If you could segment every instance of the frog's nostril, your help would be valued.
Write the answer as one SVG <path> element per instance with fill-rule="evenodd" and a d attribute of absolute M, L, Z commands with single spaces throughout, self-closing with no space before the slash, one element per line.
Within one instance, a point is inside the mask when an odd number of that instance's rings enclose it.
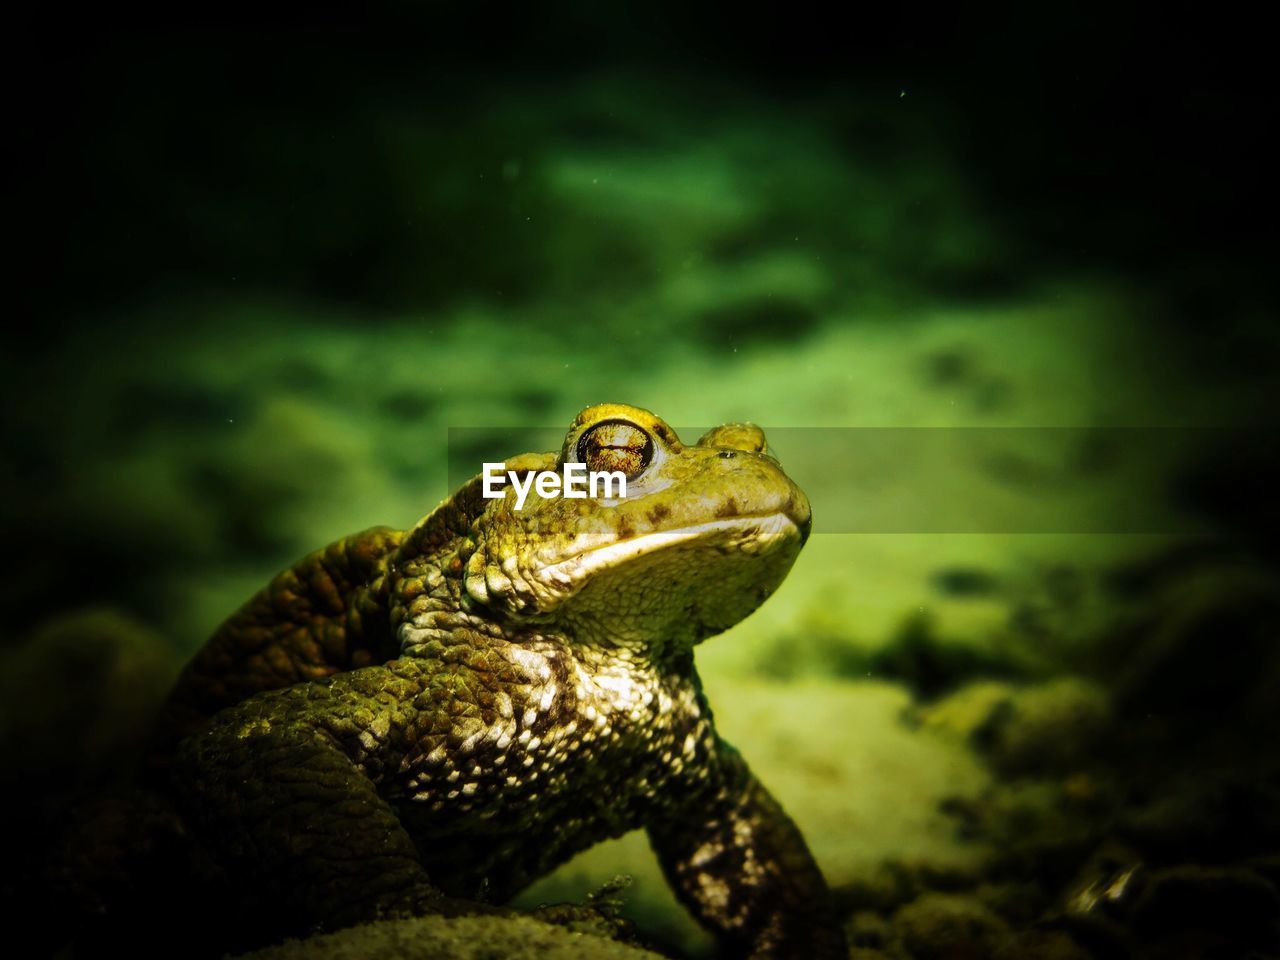
<path fill-rule="evenodd" d="M 768 446 L 762 430 L 753 424 L 742 423 L 740 424 L 726 424 L 707 431 L 698 441 L 698 446 L 726 448 L 749 453 L 767 453 Z"/>

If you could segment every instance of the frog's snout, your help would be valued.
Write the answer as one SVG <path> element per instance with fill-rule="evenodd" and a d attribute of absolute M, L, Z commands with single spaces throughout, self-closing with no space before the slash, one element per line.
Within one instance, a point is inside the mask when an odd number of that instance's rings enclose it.
<path fill-rule="evenodd" d="M 802 547 L 807 541 L 812 529 L 812 513 L 808 497 L 785 472 L 778 461 L 768 450 L 762 431 L 752 425 L 734 425 L 730 428 L 718 428 L 698 442 L 703 447 L 709 436 L 718 441 L 714 446 L 716 460 L 732 481 L 732 488 L 726 496 L 726 504 L 718 515 L 723 516 L 732 514 L 762 516 L 777 514 L 783 516 L 795 526 Z M 730 435 L 721 431 L 740 431 L 739 435 Z"/>
<path fill-rule="evenodd" d="M 801 489 L 788 479 L 787 482 L 791 489 L 790 495 L 781 510 L 795 525 L 799 533 L 800 545 L 803 546 L 809 538 L 812 528 L 812 511 L 808 498 Z"/>

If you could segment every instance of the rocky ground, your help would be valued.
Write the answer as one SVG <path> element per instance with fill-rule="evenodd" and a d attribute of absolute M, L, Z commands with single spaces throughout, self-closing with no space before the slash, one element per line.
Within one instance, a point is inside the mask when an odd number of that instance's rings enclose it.
<path fill-rule="evenodd" d="M 719 723 L 800 823 L 835 890 L 846 919 L 853 957 L 928 960 L 932 958 L 1221 958 L 1273 956 L 1280 947 L 1280 765 L 1273 754 L 1280 686 L 1280 592 L 1267 568 L 1200 550 L 1111 571 L 1112 588 L 1128 595 L 1091 646 L 1071 637 L 1072 670 L 1010 665 L 993 672 L 989 657 L 911 616 L 895 641 L 870 654 L 829 644 L 792 650 L 790 678 L 779 679 L 766 656 L 752 674 L 718 667 L 706 681 Z M 272 960 L 294 955 L 345 956 L 409 955 L 455 957 L 523 955 L 507 942 L 550 956 L 640 956 L 644 947 L 672 956 L 707 956 L 711 943 L 673 900 L 641 834 L 593 848 L 520 896 L 517 907 L 578 902 L 551 928 L 531 918 L 391 921 L 261 953 Z M 3 675 L 8 705 L 46 704 L 8 713 L 3 740 L 29 776 L 65 777 L 80 755 L 98 760 L 81 775 L 100 776 L 102 764 L 127 764 L 147 705 L 163 692 L 174 663 L 153 635 L 119 615 L 94 614 L 52 623 L 30 639 Z M 80 723 L 65 722 L 40 693 L 48 656 L 74 665 L 66 690 L 81 706 Z M 1041 625 L 1066 617 L 1039 597 Z M 63 738 L 64 750 L 39 749 L 51 735 Z"/>
<path fill-rule="evenodd" d="M 576 931 L 522 917 L 495 918 L 463 917 L 451 918 L 425 917 L 405 920 L 389 920 L 267 948 L 245 956 L 245 960 L 385 960 L 523 960 L 527 958 L 561 960 L 660 960 L 658 954 L 593 933 Z"/>

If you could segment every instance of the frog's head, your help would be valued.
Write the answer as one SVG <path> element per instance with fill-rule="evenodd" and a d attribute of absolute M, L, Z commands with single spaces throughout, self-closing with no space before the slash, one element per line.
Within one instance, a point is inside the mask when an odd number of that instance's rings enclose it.
<path fill-rule="evenodd" d="M 564 464 L 585 464 L 586 473 L 620 473 L 627 479 L 625 496 L 599 488 L 583 497 L 543 496 L 530 485 L 519 510 L 520 492 L 509 482 L 501 499 L 492 499 L 472 526 L 463 575 L 469 600 L 516 622 L 553 623 L 580 642 L 650 645 L 692 644 L 729 627 L 756 609 L 781 583 L 808 536 L 811 520 L 809 501 L 769 452 L 761 429 L 744 423 L 709 430 L 695 445 L 685 446 L 665 421 L 642 409 L 620 404 L 600 404 L 583 410 L 574 420 L 558 453 L 516 457 L 505 464 L 527 485 L 530 473 L 553 471 L 563 476 Z"/>

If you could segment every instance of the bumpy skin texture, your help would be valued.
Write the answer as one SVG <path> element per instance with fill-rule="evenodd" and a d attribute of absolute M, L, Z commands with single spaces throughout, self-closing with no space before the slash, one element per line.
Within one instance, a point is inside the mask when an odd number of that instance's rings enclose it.
<path fill-rule="evenodd" d="M 405 535 L 382 528 L 339 542 L 288 570 L 223 626 L 188 667 L 172 695 L 158 757 L 187 820 L 238 885 L 246 912 L 272 916 L 281 931 L 340 926 L 391 913 L 457 910 L 461 899 L 502 901 L 576 852 L 604 839 L 644 826 L 677 894 L 732 955 L 756 957 L 844 957 L 844 941 L 823 880 L 795 825 L 716 730 L 693 664 L 692 647 L 755 609 L 782 582 L 809 531 L 809 503 L 768 453 L 762 432 L 748 424 L 721 427 L 686 447 L 663 421 L 639 408 L 609 404 L 586 409 L 573 423 L 559 454 L 523 455 L 506 464 L 520 475 L 570 462 L 630 473 L 626 498 L 530 496 L 521 511 L 510 488 L 502 499 L 485 499 L 477 477 Z"/>

